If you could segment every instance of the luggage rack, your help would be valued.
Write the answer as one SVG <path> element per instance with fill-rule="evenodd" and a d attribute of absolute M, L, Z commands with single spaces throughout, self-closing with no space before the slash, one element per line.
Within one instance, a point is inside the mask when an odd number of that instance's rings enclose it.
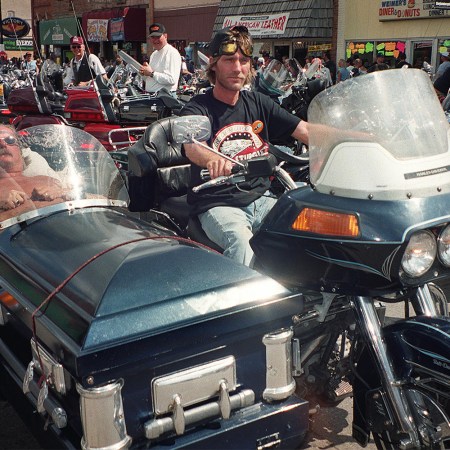
<path fill-rule="evenodd" d="M 108 132 L 108 141 L 114 151 L 126 149 L 139 140 L 142 136 L 147 128 L 147 126 L 140 126 L 138 127 L 130 127 L 113 129 Z"/>

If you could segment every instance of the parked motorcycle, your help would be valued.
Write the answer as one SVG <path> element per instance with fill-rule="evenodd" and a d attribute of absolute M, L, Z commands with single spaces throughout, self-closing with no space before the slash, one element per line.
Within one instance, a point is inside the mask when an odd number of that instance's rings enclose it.
<path fill-rule="evenodd" d="M 0 393 L 18 410 L 45 448 L 126 449 L 189 449 L 299 448 L 308 429 L 308 403 L 296 395 L 290 367 L 292 339 L 291 320 L 302 308 L 302 299 L 271 279 L 190 241 L 177 236 L 169 229 L 140 220 L 127 210 L 128 194 L 110 155 L 94 137 L 79 129 L 62 125 L 45 125 L 21 130 L 24 147 L 29 147 L 26 164 L 34 164 L 38 152 L 48 165 L 43 176 L 34 168 L 40 186 L 32 191 L 33 177 L 9 177 L 2 171 L 0 178 L 2 194 L 10 186 L 29 195 L 0 212 Z"/>
<path fill-rule="evenodd" d="M 41 124 L 69 124 L 83 129 L 97 138 L 107 149 L 112 150 L 109 138 L 109 132 L 124 127 L 147 125 L 157 119 L 171 115 L 181 109 L 182 104 L 167 92 L 163 90 L 154 95 L 142 93 L 132 90 L 131 95 L 127 95 L 128 87 L 123 93 L 123 86 L 116 86 L 112 83 L 106 83 L 100 75 L 87 87 L 74 87 L 66 88 L 63 94 L 57 90 L 43 70 L 36 78 L 33 84 L 21 89 L 13 90 L 7 101 L 9 110 L 16 115 L 12 123 L 18 130 Z M 112 74 L 112 80 L 122 80 L 121 76 Z M 122 135 L 118 134 L 117 138 L 122 142 L 127 133 Z M 123 70 L 118 67 L 117 71 Z"/>
<path fill-rule="evenodd" d="M 255 267 L 305 297 L 302 309 L 293 319 L 294 342 L 293 359 L 298 392 L 308 399 L 312 395 L 337 402 L 346 395 L 353 395 L 353 437 L 363 447 L 372 436 L 378 449 L 442 449 L 450 447 L 450 323 L 447 300 L 435 283 L 450 279 L 450 177 L 449 172 L 450 130 L 429 78 L 422 70 L 379 72 L 355 78 L 318 94 L 309 107 L 310 135 L 310 183 L 297 186 L 270 156 L 248 161 L 244 168 L 231 176 L 208 181 L 195 189 L 211 189 L 218 183 L 239 183 L 256 175 L 279 176 L 287 188 L 250 242 L 256 255 Z M 169 148 L 154 136 L 151 144 L 160 143 L 161 148 L 137 145 L 129 149 L 130 203 L 138 209 L 147 202 L 164 208 L 147 216 L 156 221 L 176 217 L 184 207 L 189 210 L 182 193 L 189 181 L 188 164 L 181 165 L 176 145 Z M 206 125 L 196 116 L 174 120 L 171 131 L 175 143 L 195 142 L 197 130 Z M 383 304 L 405 302 L 413 307 L 414 315 L 391 323 L 385 320 Z M 195 240 L 206 242 L 195 227 L 189 229 L 195 218 L 185 228 Z M 133 189 L 134 178 L 141 178 L 142 183 Z"/>

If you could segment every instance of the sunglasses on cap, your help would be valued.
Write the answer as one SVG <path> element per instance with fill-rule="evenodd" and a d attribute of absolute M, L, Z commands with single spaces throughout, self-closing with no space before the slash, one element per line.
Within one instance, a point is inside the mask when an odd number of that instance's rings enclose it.
<path fill-rule="evenodd" d="M 253 52 L 253 46 L 249 42 L 239 43 L 237 37 L 231 36 L 220 44 L 218 54 L 221 55 L 232 55 L 236 53 L 239 48 L 244 56 L 251 57 Z M 230 31 L 235 31 L 241 33 L 248 34 L 248 29 L 244 26 L 235 26 L 231 28 L 230 27 Z"/>
<path fill-rule="evenodd" d="M 0 136 L 0 140 L 5 142 L 8 145 L 13 145 L 17 143 L 17 139 L 13 136 L 11 135 L 9 135 L 5 137 Z"/>
<path fill-rule="evenodd" d="M 233 37 L 229 41 L 222 42 L 219 48 L 219 55 L 232 55 L 236 53 L 239 48 L 243 55 L 247 57 L 251 57 L 253 52 L 253 45 L 242 45 L 238 43 L 237 39 Z"/>

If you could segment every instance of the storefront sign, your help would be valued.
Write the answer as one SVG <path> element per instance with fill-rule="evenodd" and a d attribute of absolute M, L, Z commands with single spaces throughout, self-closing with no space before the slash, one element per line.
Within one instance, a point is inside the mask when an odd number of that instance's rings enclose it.
<path fill-rule="evenodd" d="M 87 40 L 91 42 L 99 42 L 108 40 L 107 31 L 108 23 L 108 19 L 87 19 Z"/>
<path fill-rule="evenodd" d="M 4 45 L 4 49 L 7 51 L 32 51 L 33 49 L 33 40 L 31 39 L 4 39 L 3 41 Z"/>
<path fill-rule="evenodd" d="M 1 20 L 1 31 L 2 35 L 7 37 L 14 38 L 20 38 L 25 36 L 29 33 L 30 29 L 30 25 L 24 20 L 20 18 L 14 17 L 9 17 Z"/>
<path fill-rule="evenodd" d="M 46 20 L 40 21 L 39 26 L 41 44 L 46 45 L 68 45 L 70 41 L 71 36 L 79 35 L 79 32 L 77 28 L 77 21 L 72 18 L 63 18 L 55 20 Z"/>
<path fill-rule="evenodd" d="M 435 3 L 435 7 L 437 8 L 450 9 L 450 0 L 443 0 L 441 1 L 436 1 Z"/>
<path fill-rule="evenodd" d="M 450 17 L 450 9 L 436 8 L 436 0 L 383 0 L 379 2 L 379 20 L 382 21 L 396 20 L 417 19 L 425 19 Z"/>
<path fill-rule="evenodd" d="M 314 45 L 308 46 L 308 53 L 312 53 L 316 52 L 327 51 L 332 49 L 332 44 L 330 43 L 331 44 L 326 44 Z"/>
<path fill-rule="evenodd" d="M 279 35 L 284 34 L 290 13 L 281 13 L 279 14 L 244 16 L 225 16 L 223 24 L 223 28 L 237 25 L 246 26 L 251 34 L 256 36 L 269 35 Z"/>

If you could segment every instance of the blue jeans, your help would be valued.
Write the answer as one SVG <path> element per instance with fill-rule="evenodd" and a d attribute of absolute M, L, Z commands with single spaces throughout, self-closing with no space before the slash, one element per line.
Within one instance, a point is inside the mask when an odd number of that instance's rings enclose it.
<path fill-rule="evenodd" d="M 253 233 L 259 229 L 263 220 L 278 199 L 271 197 L 263 196 L 245 207 L 235 207 L 221 206 L 212 208 L 198 216 L 203 229 L 210 240 L 214 242 L 224 250 L 223 254 L 238 262 L 248 266 L 251 264 L 254 255 L 249 243 Z"/>

